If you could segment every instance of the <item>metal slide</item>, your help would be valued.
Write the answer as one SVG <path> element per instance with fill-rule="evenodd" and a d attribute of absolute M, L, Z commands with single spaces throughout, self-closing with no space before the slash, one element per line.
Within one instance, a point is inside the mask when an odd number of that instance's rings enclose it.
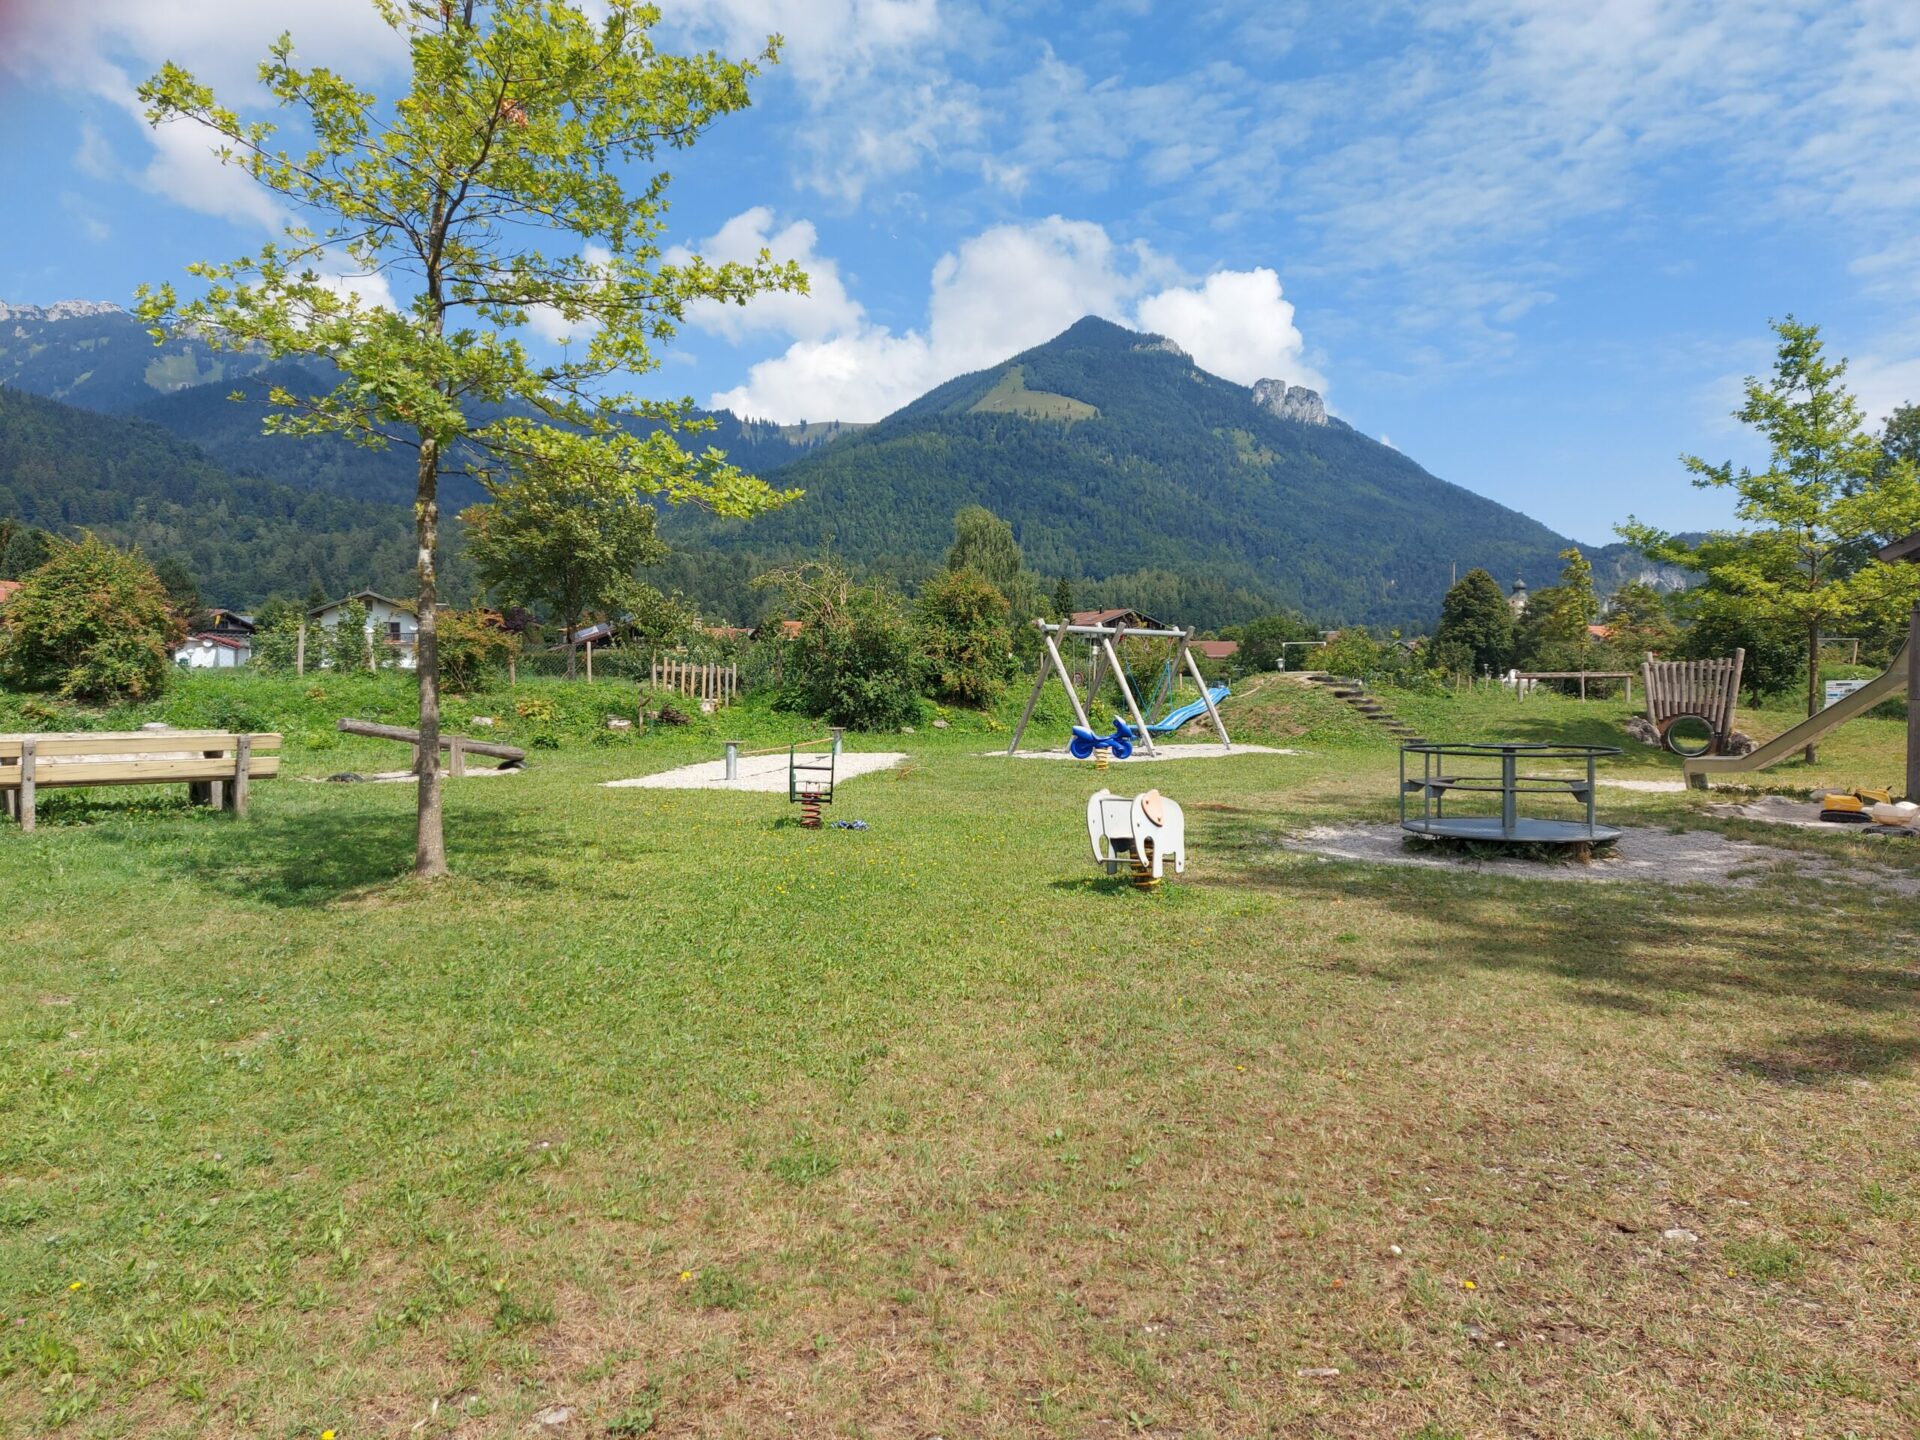
<path fill-rule="evenodd" d="M 1886 672 L 1861 688 L 1743 756 L 1703 756 L 1686 759 L 1682 764 L 1688 785 L 1704 785 L 1709 775 L 1754 771 L 1770 767 L 1819 740 L 1831 730 L 1869 710 L 1881 702 L 1907 691 L 1910 674 L 1907 643 L 1903 643 Z"/>

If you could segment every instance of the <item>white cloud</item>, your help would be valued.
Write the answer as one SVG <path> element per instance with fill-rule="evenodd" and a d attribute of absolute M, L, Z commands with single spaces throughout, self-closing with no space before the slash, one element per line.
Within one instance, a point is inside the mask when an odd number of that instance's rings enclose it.
<path fill-rule="evenodd" d="M 1218 272 L 1195 289 L 1168 283 L 1180 278 L 1171 263 L 1145 245 L 1118 245 L 1099 224 L 1054 216 L 1028 224 L 995 226 L 965 241 L 933 266 L 926 327 L 899 333 L 868 320 L 856 302 L 848 299 L 831 331 L 796 337 L 786 352 L 753 365 L 741 386 L 712 395 L 710 406 L 785 422 L 811 419 L 877 420 L 958 373 L 986 368 L 1054 336 L 1089 313 L 1166 334 L 1194 354 L 1201 366 L 1243 381 L 1271 376 L 1324 387 L 1324 381 L 1300 359 L 1304 343 L 1274 271 Z"/>
<path fill-rule="evenodd" d="M 710 301 L 697 302 L 688 310 L 691 323 L 735 341 L 755 332 L 780 332 L 801 340 L 819 340 L 857 328 L 864 315 L 863 307 L 849 296 L 834 260 L 817 253 L 817 231 L 810 221 L 797 220 L 775 229 L 774 212 L 762 205 L 735 216 L 691 251 L 677 246 L 664 257 L 672 263 L 683 263 L 693 252 L 714 263 L 753 263 L 764 249 L 777 262 L 796 261 L 809 277 L 809 293 L 767 292 L 739 306 Z"/>
<path fill-rule="evenodd" d="M 1295 307 L 1283 298 L 1279 276 L 1263 266 L 1250 271 L 1218 271 L 1196 288 L 1174 287 L 1142 300 L 1137 311 L 1143 327 L 1168 336 L 1187 349 L 1201 367 L 1242 384 L 1273 377 L 1323 390 L 1326 382 L 1303 362 L 1304 340 L 1294 321 Z"/>
<path fill-rule="evenodd" d="M 662 17 L 670 24 L 737 57 L 758 52 L 770 34 L 780 34 L 786 42 L 781 62 L 805 88 L 824 98 L 889 59 L 941 35 L 942 21 L 938 0 L 809 0 L 802 6 L 787 0 L 662 0 Z"/>

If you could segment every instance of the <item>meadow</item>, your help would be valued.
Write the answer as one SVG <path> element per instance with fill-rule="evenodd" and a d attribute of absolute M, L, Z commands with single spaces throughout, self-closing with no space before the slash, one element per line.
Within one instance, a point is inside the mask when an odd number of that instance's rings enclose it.
<path fill-rule="evenodd" d="M 193 677 L 157 707 L 89 718 L 284 729 L 287 763 L 240 824 L 161 791 L 47 794 L 35 836 L 0 828 L 0 1436 L 642 1436 L 1897 1436 L 1920 1430 L 1920 1084 L 1920 914 L 1853 867 L 1869 841 L 1722 819 L 1697 795 L 1608 790 L 1602 818 L 1766 840 L 1780 855 L 1742 888 L 1594 882 L 1333 862 L 1284 847 L 1303 828 L 1393 815 L 1394 748 L 1328 697 L 1269 677 L 1227 706 L 1235 737 L 1298 751 L 1113 771 L 1115 789 L 1158 784 L 1188 809 L 1189 873 L 1150 895 L 1099 875 L 1085 853 L 1089 767 L 983 757 L 1006 740 L 1006 716 L 948 715 L 951 728 L 850 741 L 909 753 L 905 767 L 845 785 L 829 814 L 869 830 L 801 830 L 780 795 L 602 788 L 598 783 L 716 757 L 723 737 L 767 745 L 818 731 L 754 699 L 724 715 L 617 736 L 600 719 L 633 709 L 632 687 L 534 683 L 453 702 L 456 728 L 483 714 L 533 758 L 522 775 L 449 784 L 450 882 L 410 883 L 412 789 L 311 779 L 403 764 L 400 747 L 334 736 L 336 715 L 405 719 L 404 678 Z M 1618 739 L 1623 703 L 1485 694 L 1392 697 L 1393 708 L 1438 738 Z M 1900 724 L 1871 718 L 1758 783 L 1789 790 L 1896 778 Z M 1632 744 L 1608 774 L 1672 779 L 1675 763 Z M 2 696 L 0 730 L 48 724 L 31 700 Z M 1756 735 L 1791 723 L 1786 709 L 1745 713 Z M 1875 859 L 1920 876 L 1920 857 L 1880 846 Z"/>

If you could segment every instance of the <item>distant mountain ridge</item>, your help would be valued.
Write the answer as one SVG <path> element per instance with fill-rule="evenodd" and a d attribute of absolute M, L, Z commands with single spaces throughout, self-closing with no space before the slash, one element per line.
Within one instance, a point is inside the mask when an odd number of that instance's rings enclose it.
<path fill-rule="evenodd" d="M 963 504 L 981 504 L 1010 520 L 1032 569 L 1072 580 L 1076 594 L 1101 603 L 1131 604 L 1183 623 L 1216 625 L 1285 604 L 1330 622 L 1429 627 L 1454 572 L 1482 565 L 1506 584 L 1518 576 L 1534 587 L 1553 583 L 1569 540 L 1518 512 L 1431 475 L 1410 458 L 1327 415 L 1318 394 L 1273 380 L 1248 388 L 1206 372 L 1172 344 L 1089 316 L 1056 338 L 986 370 L 954 378 L 878 423 L 779 470 L 778 484 L 807 492 L 800 502 L 745 524 L 696 515 L 672 515 L 666 531 L 680 542 L 749 552 L 767 562 L 832 547 L 849 561 L 886 568 L 911 581 L 937 563 L 951 537 L 951 515 Z"/>
<path fill-rule="evenodd" d="M 666 514 L 662 529 L 686 551 L 671 568 L 676 580 L 717 615 L 748 616 L 765 600 L 746 584 L 756 570 L 830 547 L 846 560 L 916 582 L 940 563 L 959 507 L 982 503 L 1011 521 L 1034 571 L 1067 578 L 1083 600 L 1130 604 L 1207 627 L 1287 604 L 1326 622 L 1428 627 L 1451 576 L 1475 565 L 1536 588 L 1554 581 L 1567 539 L 1520 513 L 1431 475 L 1409 458 L 1330 416 L 1314 390 L 1272 379 L 1245 388 L 1200 369 L 1177 343 L 1089 317 L 1054 339 L 988 369 L 948 381 L 875 425 L 779 425 L 716 412 L 711 432 L 686 436 L 805 498 L 751 523 L 729 522 L 692 510 Z M 404 538 L 414 485 L 412 453 L 262 434 L 266 387 L 326 388 L 331 377 L 316 365 L 215 350 L 189 336 L 159 346 L 127 311 L 101 302 L 70 301 L 44 307 L 0 304 L 0 385 L 156 426 L 195 447 L 201 465 L 229 473 L 209 487 L 228 503 L 239 479 L 380 508 Z M 1621 544 L 1588 550 L 1603 589 L 1650 566 Z M 456 474 L 442 485 L 448 512 L 483 498 L 474 482 Z M 231 402 L 234 389 L 260 394 L 259 403 Z"/>

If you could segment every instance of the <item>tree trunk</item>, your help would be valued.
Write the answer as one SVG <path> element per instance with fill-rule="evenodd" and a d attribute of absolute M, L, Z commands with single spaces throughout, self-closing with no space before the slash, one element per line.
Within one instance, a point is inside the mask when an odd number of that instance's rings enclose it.
<path fill-rule="evenodd" d="M 416 510 L 418 550 L 418 619 L 416 661 L 420 692 L 419 714 L 420 754 L 415 875 L 422 878 L 438 878 L 448 874 L 443 831 L 439 733 L 440 728 L 437 641 L 437 441 L 424 439 L 419 452 Z"/>
<path fill-rule="evenodd" d="M 1808 623 L 1808 660 L 1807 711 L 1809 719 L 1818 714 L 1821 708 L 1819 622 L 1815 620 Z M 1804 760 L 1809 766 L 1817 762 L 1817 747 L 1810 743 L 1804 750 Z"/>

